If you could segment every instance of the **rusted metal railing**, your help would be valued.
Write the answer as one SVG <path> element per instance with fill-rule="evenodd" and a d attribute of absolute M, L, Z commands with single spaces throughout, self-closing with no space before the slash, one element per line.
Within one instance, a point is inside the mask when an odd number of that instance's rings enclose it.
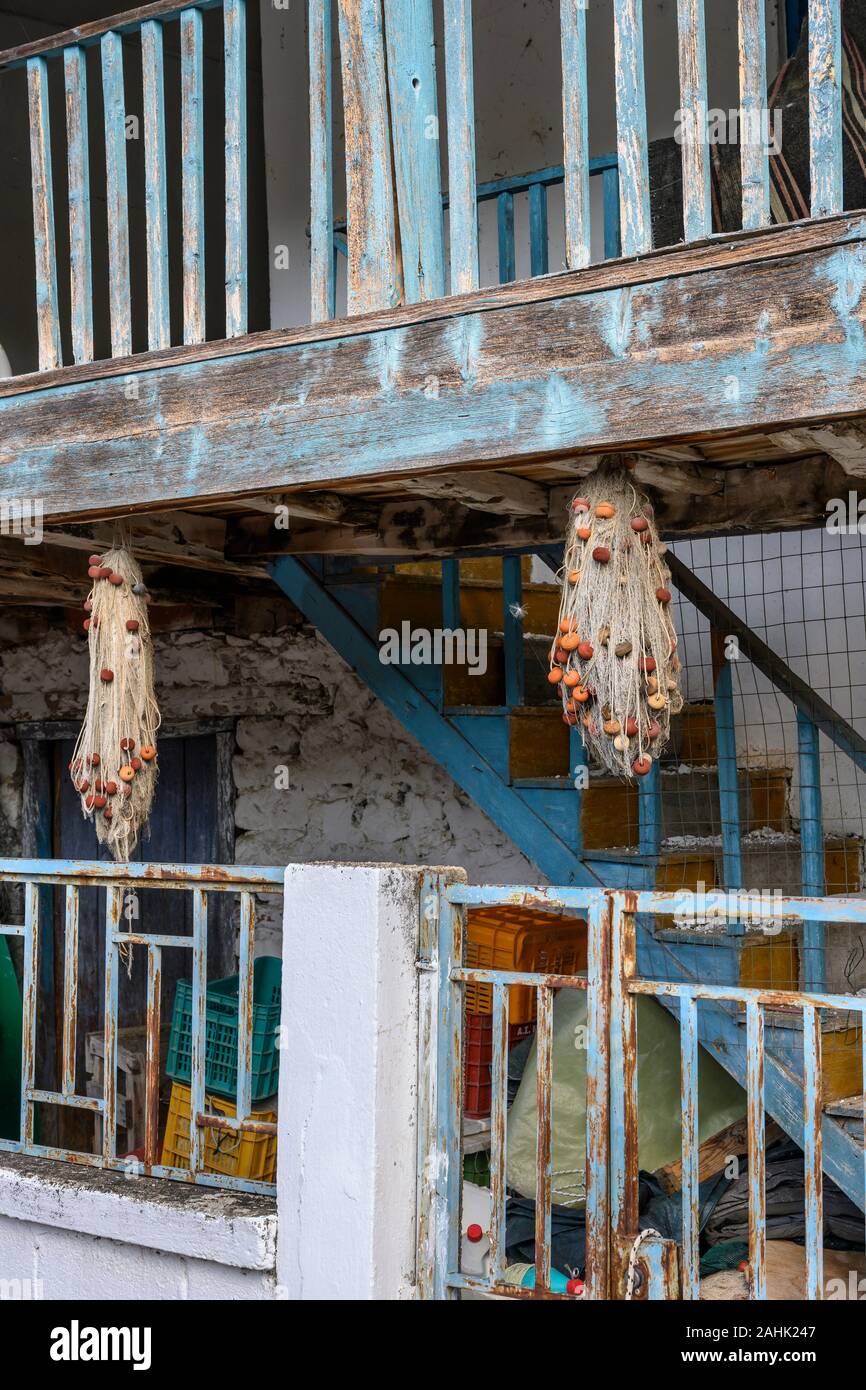
<path fill-rule="evenodd" d="M 253 1119 L 251 1096 L 255 895 L 281 893 L 284 870 L 270 867 L 211 866 L 23 860 L 0 860 L 0 882 L 21 884 L 24 896 L 23 922 L 19 925 L 0 924 L 0 935 L 23 939 L 22 1059 L 19 1139 L 0 1139 L 0 1149 L 181 1181 L 267 1193 L 274 1192 L 274 1184 L 204 1171 L 204 1129 L 223 1129 L 237 1136 L 245 1133 L 275 1135 L 276 1125 Z M 205 1097 L 208 900 L 211 894 L 238 894 L 240 911 L 237 1086 L 235 1118 L 207 1114 Z M 189 1168 L 179 1169 L 158 1163 L 158 1128 L 160 1076 L 160 999 L 162 952 L 168 948 L 191 952 L 192 1024 Z M 117 1099 L 118 984 L 122 951 L 138 945 L 147 951 L 145 1123 L 144 1158 L 134 1163 L 117 1153 Z M 102 1096 L 83 1096 L 76 1092 L 76 1037 L 79 957 L 78 934 L 80 889 L 104 888 L 104 1083 Z M 61 889 L 65 894 L 63 1000 L 59 1092 L 36 1087 L 36 1040 L 39 1003 L 38 968 L 42 931 L 40 890 L 46 886 Z M 125 892 L 164 889 L 192 894 L 192 934 L 188 936 L 148 933 L 121 929 Z M 39 1144 L 35 1138 L 35 1109 L 40 1104 L 93 1112 L 102 1119 L 102 1152 L 88 1153 Z"/>

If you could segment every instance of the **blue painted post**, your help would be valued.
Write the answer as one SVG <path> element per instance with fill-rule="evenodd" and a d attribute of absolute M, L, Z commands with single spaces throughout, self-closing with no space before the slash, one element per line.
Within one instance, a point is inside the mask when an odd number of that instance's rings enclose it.
<path fill-rule="evenodd" d="M 610 1230 L 610 1124 L 609 1120 L 610 1072 L 611 947 L 612 917 L 611 901 L 608 895 L 594 894 L 587 915 L 587 974 L 586 1157 L 586 1292 L 589 1300 L 596 1301 L 609 1299 L 610 1262 L 609 1258 Z"/>
<path fill-rule="evenodd" d="M 677 0 L 680 95 L 680 119 L 683 180 L 684 239 L 687 243 L 708 237 L 712 231 L 707 113 L 707 84 L 704 0 Z"/>
<path fill-rule="evenodd" d="M 509 191 L 500 194 L 497 200 L 499 283 L 508 283 L 514 281 L 516 277 L 514 231 L 514 198 Z"/>
<path fill-rule="evenodd" d="M 622 253 L 620 209 L 619 173 L 617 164 L 604 169 L 602 173 L 603 191 L 604 241 L 604 259 L 617 259 Z"/>
<path fill-rule="evenodd" d="M 535 1286 L 539 1289 L 549 1289 L 551 1276 L 552 1184 L 552 1133 L 553 1011 L 554 990 L 546 986 L 537 988 L 536 1075 L 536 1101 L 537 1123 L 535 1212 Z"/>
<path fill-rule="evenodd" d="M 723 638 L 713 643 L 718 655 L 714 696 L 714 713 L 716 732 L 720 812 L 725 889 L 738 891 L 743 885 L 741 845 L 741 825 L 731 661 L 724 656 Z M 742 924 L 736 924 L 734 929 L 737 934 L 742 931 Z"/>
<path fill-rule="evenodd" d="M 753 1299 L 766 1300 L 766 1224 L 764 1070 L 764 1025 L 763 1010 L 756 1000 L 748 1000 L 746 1007 L 747 1122 L 748 1130 L 749 1228 L 749 1262 Z"/>
<path fill-rule="evenodd" d="M 64 74 L 66 99 L 71 298 L 71 321 L 73 356 L 76 363 L 91 362 L 93 357 L 92 294 L 88 124 L 87 115 L 87 82 L 84 50 L 77 45 L 64 49 Z"/>
<path fill-rule="evenodd" d="M 838 214 L 843 209 L 841 0 L 809 0 L 808 16 L 809 58 L 809 127 L 810 149 L 811 214 L 815 218 Z"/>
<path fill-rule="evenodd" d="M 69 884 L 65 891 L 62 1044 L 62 1062 L 61 1093 L 67 1097 L 75 1095 L 77 1024 L 78 982 L 79 902 L 79 888 Z"/>
<path fill-rule="evenodd" d="M 682 1204 L 682 1242 L 683 1264 L 682 1277 L 683 1299 L 695 1301 L 700 1298 L 699 1249 L 699 1168 L 698 1141 L 699 1126 L 698 1105 L 698 1045 L 697 1000 L 684 992 L 680 1001 L 680 1022 L 682 1117 L 681 1138 L 682 1174 L 681 1196 Z"/>
<path fill-rule="evenodd" d="M 586 6 L 583 0 L 560 0 L 563 95 L 564 194 L 566 231 L 566 264 L 569 269 L 581 269 L 589 264 L 591 251 L 590 247 L 589 130 L 586 23 Z"/>
<path fill-rule="evenodd" d="M 766 100 L 766 41 L 764 0 L 739 0 L 738 27 L 741 126 L 740 139 L 743 227 L 746 231 L 770 225 L 769 170 L 769 153 L 763 138 Z M 773 122 L 774 116 L 770 111 L 768 121 Z"/>
<path fill-rule="evenodd" d="M 652 249 L 652 240 L 649 189 L 647 124 L 644 77 L 642 0 L 614 0 L 617 127 L 623 250 L 625 257 L 637 255 Z"/>
<path fill-rule="evenodd" d="M 530 268 L 532 277 L 547 275 L 549 268 L 548 205 L 546 185 L 536 181 L 530 185 L 528 192 L 530 232 Z"/>
<path fill-rule="evenodd" d="M 509 709 L 523 705 L 525 696 L 525 666 L 522 575 L 521 556 L 504 556 L 502 562 L 504 654 L 505 678 L 505 702 Z"/>
<path fill-rule="evenodd" d="M 640 779 L 638 786 L 639 796 L 639 845 L 641 854 L 651 856 L 659 856 L 662 834 L 660 773 L 658 761 L 653 759 L 651 768 L 647 775 Z"/>
<path fill-rule="evenodd" d="M 455 558 L 442 559 L 441 565 L 442 581 L 442 616 L 443 628 L 454 631 L 461 627 L 460 577 L 459 560 Z"/>
<path fill-rule="evenodd" d="M 477 289 L 479 282 L 479 263 L 476 191 L 476 159 L 471 0 L 444 0 L 445 22 L 445 46 L 450 225 L 451 294 L 458 294 Z"/>
<path fill-rule="evenodd" d="M 588 762 L 586 750 L 579 727 L 569 726 L 569 752 L 571 775 L 575 788 L 576 800 L 576 812 L 574 828 L 574 845 L 576 852 L 580 853 L 583 847 L 582 824 L 582 816 L 583 798 L 585 793 L 584 782 L 588 780 Z"/>
<path fill-rule="evenodd" d="M 193 890 L 193 941 L 191 1045 L 190 1146 L 190 1171 L 195 1174 L 203 1168 L 202 1155 L 202 1129 L 197 1118 L 204 1112 L 206 1063 L 206 1001 L 207 979 L 207 892 L 198 887 Z"/>
<path fill-rule="evenodd" d="M 147 232 L 148 346 L 151 350 L 168 347 L 171 341 L 169 298 L 166 172 L 167 168 L 165 129 L 163 43 L 162 27 L 157 20 L 142 23 L 143 132 L 144 136 L 146 224 Z"/>
<path fill-rule="evenodd" d="M 329 320 L 335 316 L 336 260 L 333 233 L 333 170 L 332 27 L 331 0 L 309 0 L 310 138 L 311 198 L 311 318 L 314 323 Z"/>
<path fill-rule="evenodd" d="M 815 1006 L 808 1004 L 803 1007 L 804 1124 L 805 1236 L 807 1282 L 807 1298 L 811 1301 L 822 1300 L 824 1296 L 823 1257 L 823 1089 L 821 1012 Z"/>
<path fill-rule="evenodd" d="M 46 60 L 40 56 L 29 60 L 27 64 L 36 277 L 36 301 L 39 371 L 45 371 L 62 365 L 58 300 L 48 90 Z"/>
<path fill-rule="evenodd" d="M 241 336 L 247 332 L 247 138 L 246 87 L 246 19 L 245 0 L 225 0 L 224 13 L 225 111 L 226 281 L 226 338 Z"/>
<path fill-rule="evenodd" d="M 24 950 L 22 977 L 22 1066 L 20 1104 L 20 1142 L 26 1148 L 34 1142 L 34 1112 L 29 1093 L 35 1088 L 39 940 L 40 922 L 38 885 L 29 882 L 25 887 Z"/>
<path fill-rule="evenodd" d="M 190 9 L 182 12 L 180 20 L 181 56 L 181 123 L 183 312 L 183 340 L 186 345 L 205 341 L 205 282 L 203 138 L 203 44 L 201 11 Z"/>
<path fill-rule="evenodd" d="M 438 975 L 439 997 L 437 1037 L 436 1144 L 438 1159 L 434 1180 L 438 1215 L 435 1244 L 434 1297 L 440 1300 L 455 1299 L 457 1293 L 448 1286 L 448 1275 L 458 1272 L 460 1248 L 460 1214 L 462 1190 L 463 1033 L 463 988 L 451 978 L 453 969 L 462 966 L 465 925 L 465 909 L 451 905 L 444 893 L 439 893 Z"/>
<path fill-rule="evenodd" d="M 501 1281 L 506 1261 L 507 1139 L 508 1023 L 509 988 L 497 980 L 492 987 L 492 1028 L 490 1189 L 491 1193 L 490 1246 L 490 1275 L 494 1282 Z"/>
<path fill-rule="evenodd" d="M 804 895 L 819 897 L 825 893 L 824 842 L 818 730 L 808 718 L 797 711 L 802 889 Z M 804 966 L 805 986 L 807 990 L 820 991 L 824 988 L 825 970 L 825 931 L 823 922 L 806 920 L 803 927 Z"/>
<path fill-rule="evenodd" d="M 637 1109 L 638 1105 L 637 1069 L 637 998 L 627 987 L 636 974 L 636 914 L 625 911 L 625 899 L 621 893 L 614 897 L 611 932 L 610 1074 L 612 1079 L 610 1091 L 610 1224 L 612 1239 L 622 1241 L 637 1234 L 639 1214 Z M 611 1297 L 617 1297 L 619 1290 L 612 1288 Z"/>
<path fill-rule="evenodd" d="M 445 295 L 444 225 L 441 192 L 439 127 L 432 0 L 384 0 L 391 124 L 405 294 L 407 302 L 416 303 Z"/>
<path fill-rule="evenodd" d="M 104 1096 L 102 1148 L 104 1165 L 112 1165 L 116 1158 L 118 985 L 118 948 L 116 939 L 120 926 L 123 902 L 123 890 L 111 883 L 106 889 L 104 960 Z"/>
<path fill-rule="evenodd" d="M 251 1092 L 253 1054 L 252 1049 L 252 1031 L 254 984 L 254 943 L 255 911 L 253 895 L 243 891 L 240 896 L 239 961 L 238 967 L 239 981 L 239 1008 L 237 1089 L 236 1100 L 238 1121 L 250 1118 L 252 1105 Z"/>
<path fill-rule="evenodd" d="M 132 350 L 131 319 L 125 109 L 122 38 L 118 32 L 108 32 L 101 41 L 105 133 L 109 266 L 109 297 L 112 358 L 129 356 Z"/>

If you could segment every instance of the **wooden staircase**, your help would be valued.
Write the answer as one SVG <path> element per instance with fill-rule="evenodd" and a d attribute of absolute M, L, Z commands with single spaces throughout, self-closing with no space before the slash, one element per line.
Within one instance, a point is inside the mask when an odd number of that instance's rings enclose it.
<path fill-rule="evenodd" d="M 805 890 L 801 832 L 792 814 L 792 767 L 773 757 L 739 766 L 720 755 L 719 713 L 713 701 L 686 705 L 674 722 L 671 742 L 653 775 L 637 786 L 590 770 L 585 791 L 575 785 L 576 773 L 585 766 L 580 737 L 566 725 L 546 679 L 550 638 L 558 617 L 558 586 L 530 581 L 529 556 L 371 567 L 359 562 L 277 560 L 272 573 L 280 586 L 424 747 L 551 882 L 567 885 L 695 890 L 727 887 L 798 894 Z M 798 929 L 773 935 L 755 932 L 681 930 L 672 918 L 639 923 L 638 965 L 641 972 L 654 978 L 801 989 L 806 983 L 809 944 Z M 460 665 L 386 665 L 379 660 L 380 633 L 408 629 L 478 628 L 488 633 L 487 666 L 482 675 Z M 802 1085 L 797 1076 L 797 1040 L 789 1028 L 768 1025 L 767 1108 L 798 1143 L 803 1137 Z M 824 1115 L 825 1168 L 862 1207 L 862 1155 L 848 1117 Z M 860 1032 L 852 1028 L 827 1038 L 824 1054 L 826 1100 L 836 1104 L 862 1089 Z M 707 1005 L 701 1009 L 701 1041 L 738 1080 L 745 1083 L 745 1038 L 737 1010 Z M 824 892 L 860 892 L 861 841 L 821 835 Z M 735 805 L 736 846 L 720 808 Z M 740 882 L 732 886 L 729 875 L 733 854 Z"/>

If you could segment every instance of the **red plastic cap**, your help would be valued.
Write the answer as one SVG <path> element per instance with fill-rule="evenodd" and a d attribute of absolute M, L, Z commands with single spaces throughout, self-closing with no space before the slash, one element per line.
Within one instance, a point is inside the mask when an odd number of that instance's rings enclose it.
<path fill-rule="evenodd" d="M 482 1228 L 477 1222 L 469 1225 L 466 1231 L 466 1237 L 470 1243 L 478 1243 L 483 1239 L 484 1233 Z"/>
<path fill-rule="evenodd" d="M 568 1295 L 575 1296 L 579 1296 L 583 1295 L 585 1287 L 584 1281 L 579 1279 L 570 1279 L 567 1284 L 566 1291 Z"/>

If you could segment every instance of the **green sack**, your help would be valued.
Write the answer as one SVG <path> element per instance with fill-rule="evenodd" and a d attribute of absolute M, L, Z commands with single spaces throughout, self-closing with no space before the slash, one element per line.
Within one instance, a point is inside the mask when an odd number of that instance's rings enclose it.
<path fill-rule="evenodd" d="M 553 1026 L 552 1129 L 552 1199 L 554 1204 L 581 1208 L 585 1202 L 586 1125 L 585 1120 L 587 1019 L 587 1002 L 584 990 L 561 989 L 554 1000 Z M 639 1167 L 650 1172 L 681 1158 L 680 1042 L 678 1021 L 654 999 L 639 994 L 637 1001 L 638 1090 L 638 1133 Z M 519 1090 L 507 1118 L 507 1183 L 524 1197 L 535 1198 L 537 1123 L 536 1100 L 536 1042 L 533 1042 Z M 698 1103 L 699 1143 L 746 1115 L 746 1093 L 704 1049 L 698 1051 Z M 613 1087 L 621 1080 L 613 1075 Z"/>

